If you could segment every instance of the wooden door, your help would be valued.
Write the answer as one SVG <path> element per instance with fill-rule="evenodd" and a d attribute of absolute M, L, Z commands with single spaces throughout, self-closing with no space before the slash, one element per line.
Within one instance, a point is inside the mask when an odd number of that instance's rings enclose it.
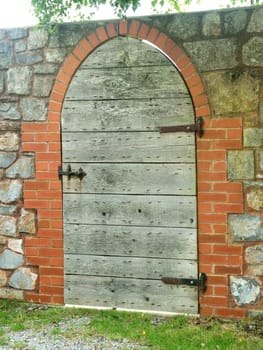
<path fill-rule="evenodd" d="M 195 137 L 194 133 L 160 133 L 160 126 L 178 125 L 194 123 L 193 107 L 187 88 L 176 68 L 156 49 L 138 40 L 120 36 L 99 47 L 86 59 L 73 78 L 65 99 L 62 116 L 63 170 L 70 164 L 73 170 L 83 169 L 86 174 L 83 178 L 63 176 L 64 233 L 65 249 L 65 303 L 98 307 L 192 313 L 198 312 L 198 288 L 184 285 L 168 285 L 161 282 L 161 277 L 197 278 L 198 271 L 197 264 Z"/>

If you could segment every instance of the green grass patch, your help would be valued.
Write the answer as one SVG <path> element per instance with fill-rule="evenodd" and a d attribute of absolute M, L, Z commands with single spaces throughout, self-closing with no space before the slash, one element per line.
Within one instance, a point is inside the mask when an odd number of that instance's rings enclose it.
<path fill-rule="evenodd" d="M 138 313 L 111 311 L 99 311 L 74 308 L 56 307 L 32 304 L 21 302 L 0 300 L 0 345 L 7 344 L 10 331 L 18 332 L 23 330 L 30 329 L 36 332 L 41 329 L 49 329 L 49 337 L 60 337 L 88 339 L 94 336 L 101 336 L 112 339 L 121 339 L 125 338 L 133 342 L 144 344 L 152 350 L 193 350 L 197 349 L 216 350 L 263 350 L 263 320 L 253 320 L 225 322 L 216 319 L 200 318 L 194 318 L 183 316 L 167 317 Z M 79 322 L 84 316 L 91 322 Z"/>

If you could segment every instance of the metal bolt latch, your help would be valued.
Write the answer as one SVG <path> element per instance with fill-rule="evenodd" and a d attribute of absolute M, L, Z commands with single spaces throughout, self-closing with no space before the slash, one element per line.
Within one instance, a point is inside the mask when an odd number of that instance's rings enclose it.
<path fill-rule="evenodd" d="M 74 177 L 78 177 L 81 181 L 85 175 L 86 177 L 86 174 L 81 167 L 79 170 L 75 171 L 72 170 L 71 165 L 68 165 L 66 170 L 63 170 L 61 166 L 58 167 L 58 174 L 60 179 L 61 179 L 63 175 L 67 176 L 69 180 L 70 180 L 72 176 Z"/>

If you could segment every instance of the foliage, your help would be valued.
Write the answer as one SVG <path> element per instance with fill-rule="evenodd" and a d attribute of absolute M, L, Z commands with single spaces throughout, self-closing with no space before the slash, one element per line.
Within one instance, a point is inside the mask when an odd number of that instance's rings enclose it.
<path fill-rule="evenodd" d="M 142 3 L 142 0 L 31 0 L 34 12 L 40 23 L 45 24 L 60 22 L 70 17 L 70 13 L 75 13 L 78 19 L 84 19 L 84 9 L 89 10 L 87 18 L 91 17 L 95 13 L 91 11 L 98 10 L 100 5 L 108 4 L 113 8 L 115 13 L 120 17 L 124 17 L 128 10 L 131 9 L 134 11 L 139 8 Z M 161 8 L 165 7 L 167 11 L 181 11 L 187 8 L 194 0 L 150 0 L 151 2 L 152 9 L 158 12 Z M 258 5 L 263 4 L 263 0 L 229 0 L 229 6 L 236 6 L 241 4 L 246 5 Z M 196 1 L 200 2 L 203 0 L 198 0 Z"/>
<path fill-rule="evenodd" d="M 263 320 L 223 321 L 210 318 L 204 318 L 180 316 L 171 317 L 114 311 L 99 311 L 83 309 L 47 306 L 14 301 L 0 300 L 0 345 L 10 345 L 10 340 L 13 332 L 30 331 L 41 332 L 45 330 L 49 339 L 58 339 L 62 337 L 67 339 L 84 340 L 88 343 L 91 338 L 100 336 L 110 339 L 127 339 L 131 342 L 143 344 L 153 350 L 194 350 L 198 349 L 215 350 L 263 350 L 262 328 Z M 26 343 L 17 343 L 15 349 L 28 348 Z"/>

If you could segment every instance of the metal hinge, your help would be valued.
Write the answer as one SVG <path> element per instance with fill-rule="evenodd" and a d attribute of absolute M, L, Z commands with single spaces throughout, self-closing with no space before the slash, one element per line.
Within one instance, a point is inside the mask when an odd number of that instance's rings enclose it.
<path fill-rule="evenodd" d="M 79 177 L 81 181 L 85 175 L 86 177 L 86 173 L 82 170 L 84 169 L 80 168 L 79 169 L 78 171 L 72 171 L 71 166 L 72 165 L 68 165 L 66 170 L 63 170 L 61 166 L 58 167 L 58 173 L 60 180 L 64 174 L 65 175 L 68 177 L 69 181 L 72 176 L 77 177 Z"/>
<path fill-rule="evenodd" d="M 206 289 L 206 283 L 207 277 L 205 273 L 200 273 L 198 279 L 180 278 L 169 277 L 165 277 L 161 278 L 161 281 L 166 284 L 180 285 L 197 286 L 199 287 L 199 291 L 203 293 Z"/>
<path fill-rule="evenodd" d="M 204 121 L 202 117 L 198 117 L 196 120 L 195 124 L 184 125 L 170 126 L 164 126 L 160 127 L 160 133 L 164 133 L 181 132 L 196 132 L 197 134 L 200 138 L 202 137 L 204 132 L 203 127 Z"/>

